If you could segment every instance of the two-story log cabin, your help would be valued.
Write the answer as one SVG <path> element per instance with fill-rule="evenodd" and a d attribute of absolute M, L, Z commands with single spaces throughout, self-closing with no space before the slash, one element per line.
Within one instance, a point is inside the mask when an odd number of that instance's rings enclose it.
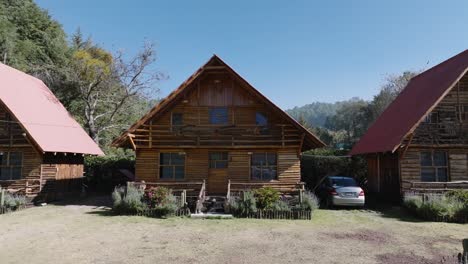
<path fill-rule="evenodd" d="M 83 159 L 84 154 L 97 155 L 103 155 L 102 151 L 75 120 L 71 116 L 60 102 L 42 81 L 22 72 L 0 63 L 0 186 L 12 192 L 23 194 L 32 199 L 50 200 L 67 193 L 81 190 L 81 181 L 83 177 Z"/>
<path fill-rule="evenodd" d="M 408 85 L 388 107 L 351 151 L 351 155 L 366 154 L 368 162 L 368 181 L 370 190 L 388 196 L 398 197 L 406 192 L 439 192 L 456 188 L 468 188 L 468 50 L 467 50 L 412 78 Z"/>
<path fill-rule="evenodd" d="M 173 189 L 177 185 L 205 181 L 208 195 L 225 195 L 236 188 L 249 188 L 263 186 L 270 186 L 284 192 L 294 191 L 300 182 L 300 153 L 305 150 L 325 146 L 320 140 L 260 93 L 218 57 L 215 55 L 166 98 L 157 104 L 151 111 L 113 142 L 115 146 L 133 148 L 136 152 L 136 179 L 151 184 L 165 184 Z"/>

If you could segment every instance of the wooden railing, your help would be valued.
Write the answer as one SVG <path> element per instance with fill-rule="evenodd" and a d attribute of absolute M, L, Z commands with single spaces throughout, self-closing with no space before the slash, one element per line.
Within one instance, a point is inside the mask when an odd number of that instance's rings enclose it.
<path fill-rule="evenodd" d="M 417 193 L 441 193 L 446 192 L 451 190 L 464 189 L 468 190 L 468 181 L 463 181 L 441 182 L 420 182 L 408 181 L 404 180 L 402 183 L 402 189 L 403 193 L 412 193 L 410 192 Z"/>
<path fill-rule="evenodd" d="M 301 194 L 305 189 L 305 183 L 301 182 L 294 183 L 272 182 L 237 182 L 229 180 L 228 182 L 227 195 L 227 203 L 235 193 L 238 193 L 247 190 L 252 190 L 264 187 L 271 187 L 279 191 L 283 194 L 296 194 L 294 195 Z"/>
<path fill-rule="evenodd" d="M 202 186 L 199 193 L 196 205 L 196 213 L 201 213 L 202 211 L 204 201 L 205 203 L 206 195 L 206 184 L 204 179 L 202 185 Z"/>
<path fill-rule="evenodd" d="M 219 146 L 263 146 L 274 145 L 278 146 L 299 145 L 302 140 L 302 136 L 297 129 L 290 125 L 280 124 L 275 124 L 268 126 L 246 125 L 227 125 L 223 126 L 217 125 L 190 125 L 176 126 L 172 127 L 167 125 L 144 125 L 140 128 L 132 135 L 132 139 L 136 146 L 159 146 L 157 147 L 174 145 L 190 147 L 199 146 L 211 146 L 215 147 Z"/>
<path fill-rule="evenodd" d="M 175 181 L 167 182 L 148 182 L 143 181 L 139 182 L 129 182 L 126 184 L 131 184 L 141 189 L 148 189 L 154 187 L 165 187 L 169 189 L 174 193 L 178 195 L 184 192 L 186 196 L 190 196 L 194 197 L 198 195 L 200 190 L 204 184 L 204 182 L 202 181 L 179 182 Z"/>

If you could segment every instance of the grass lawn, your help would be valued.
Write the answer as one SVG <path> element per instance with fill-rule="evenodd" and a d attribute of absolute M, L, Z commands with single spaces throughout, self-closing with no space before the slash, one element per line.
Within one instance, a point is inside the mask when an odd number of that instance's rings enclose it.
<path fill-rule="evenodd" d="M 132 216 L 110 216 L 107 208 L 94 205 L 90 204 L 86 205 L 50 205 L 43 207 L 36 207 L 13 213 L 0 216 L 0 263 L 257 263 L 441 263 L 442 257 L 448 257 L 453 262 L 453 256 L 462 250 L 461 240 L 468 237 L 468 225 L 456 224 L 419 222 L 412 218 L 404 215 L 399 208 L 391 208 L 382 211 L 362 210 L 317 210 L 312 221 L 266 220 L 237 219 L 231 220 L 197 220 L 185 218 L 157 219 Z"/>

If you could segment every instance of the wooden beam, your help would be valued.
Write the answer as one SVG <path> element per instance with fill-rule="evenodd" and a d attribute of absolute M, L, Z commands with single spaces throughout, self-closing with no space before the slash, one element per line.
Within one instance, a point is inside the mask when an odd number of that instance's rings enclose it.
<path fill-rule="evenodd" d="M 400 161 L 405 155 L 411 143 L 414 136 L 414 133 L 411 133 L 407 143 L 405 147 L 404 146 L 404 150 L 401 152 L 401 156 L 400 154 L 399 156 Z"/>
<path fill-rule="evenodd" d="M 130 135 L 132 134 L 128 134 L 128 137 L 134 151 L 137 149 L 135 148 L 137 148 L 132 136 Z"/>

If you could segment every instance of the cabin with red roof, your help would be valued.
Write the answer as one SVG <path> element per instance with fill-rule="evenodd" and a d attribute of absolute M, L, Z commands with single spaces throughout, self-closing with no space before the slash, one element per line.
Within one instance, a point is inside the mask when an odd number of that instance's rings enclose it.
<path fill-rule="evenodd" d="M 47 200 L 55 199 L 67 193 L 81 190 L 81 181 L 83 177 L 83 167 L 84 155 L 104 155 L 101 150 L 67 111 L 60 102 L 42 81 L 25 73 L 0 63 L 0 187 L 4 188 L 13 193 L 24 194 L 30 199 Z"/>
<path fill-rule="evenodd" d="M 220 196 L 225 197 L 236 190 L 269 186 L 277 189 L 284 193 L 294 192 L 303 187 L 300 174 L 300 156 L 302 151 L 324 146 L 321 141 L 258 91 L 215 54 L 209 61 L 200 68 L 180 86 L 113 142 L 114 146 L 134 149 L 136 153 L 135 177 L 137 181 L 144 181 L 147 186 L 167 186 L 175 190 L 192 190 L 197 195 L 203 192 L 210 196 Z"/>
<path fill-rule="evenodd" d="M 371 191 L 385 196 L 398 198 L 406 193 L 435 192 L 442 192 L 453 189 L 468 189 L 468 50 L 467 50 L 412 78 L 407 86 L 382 114 L 353 148 L 350 155 L 366 155 L 368 163 L 368 186 Z"/>

